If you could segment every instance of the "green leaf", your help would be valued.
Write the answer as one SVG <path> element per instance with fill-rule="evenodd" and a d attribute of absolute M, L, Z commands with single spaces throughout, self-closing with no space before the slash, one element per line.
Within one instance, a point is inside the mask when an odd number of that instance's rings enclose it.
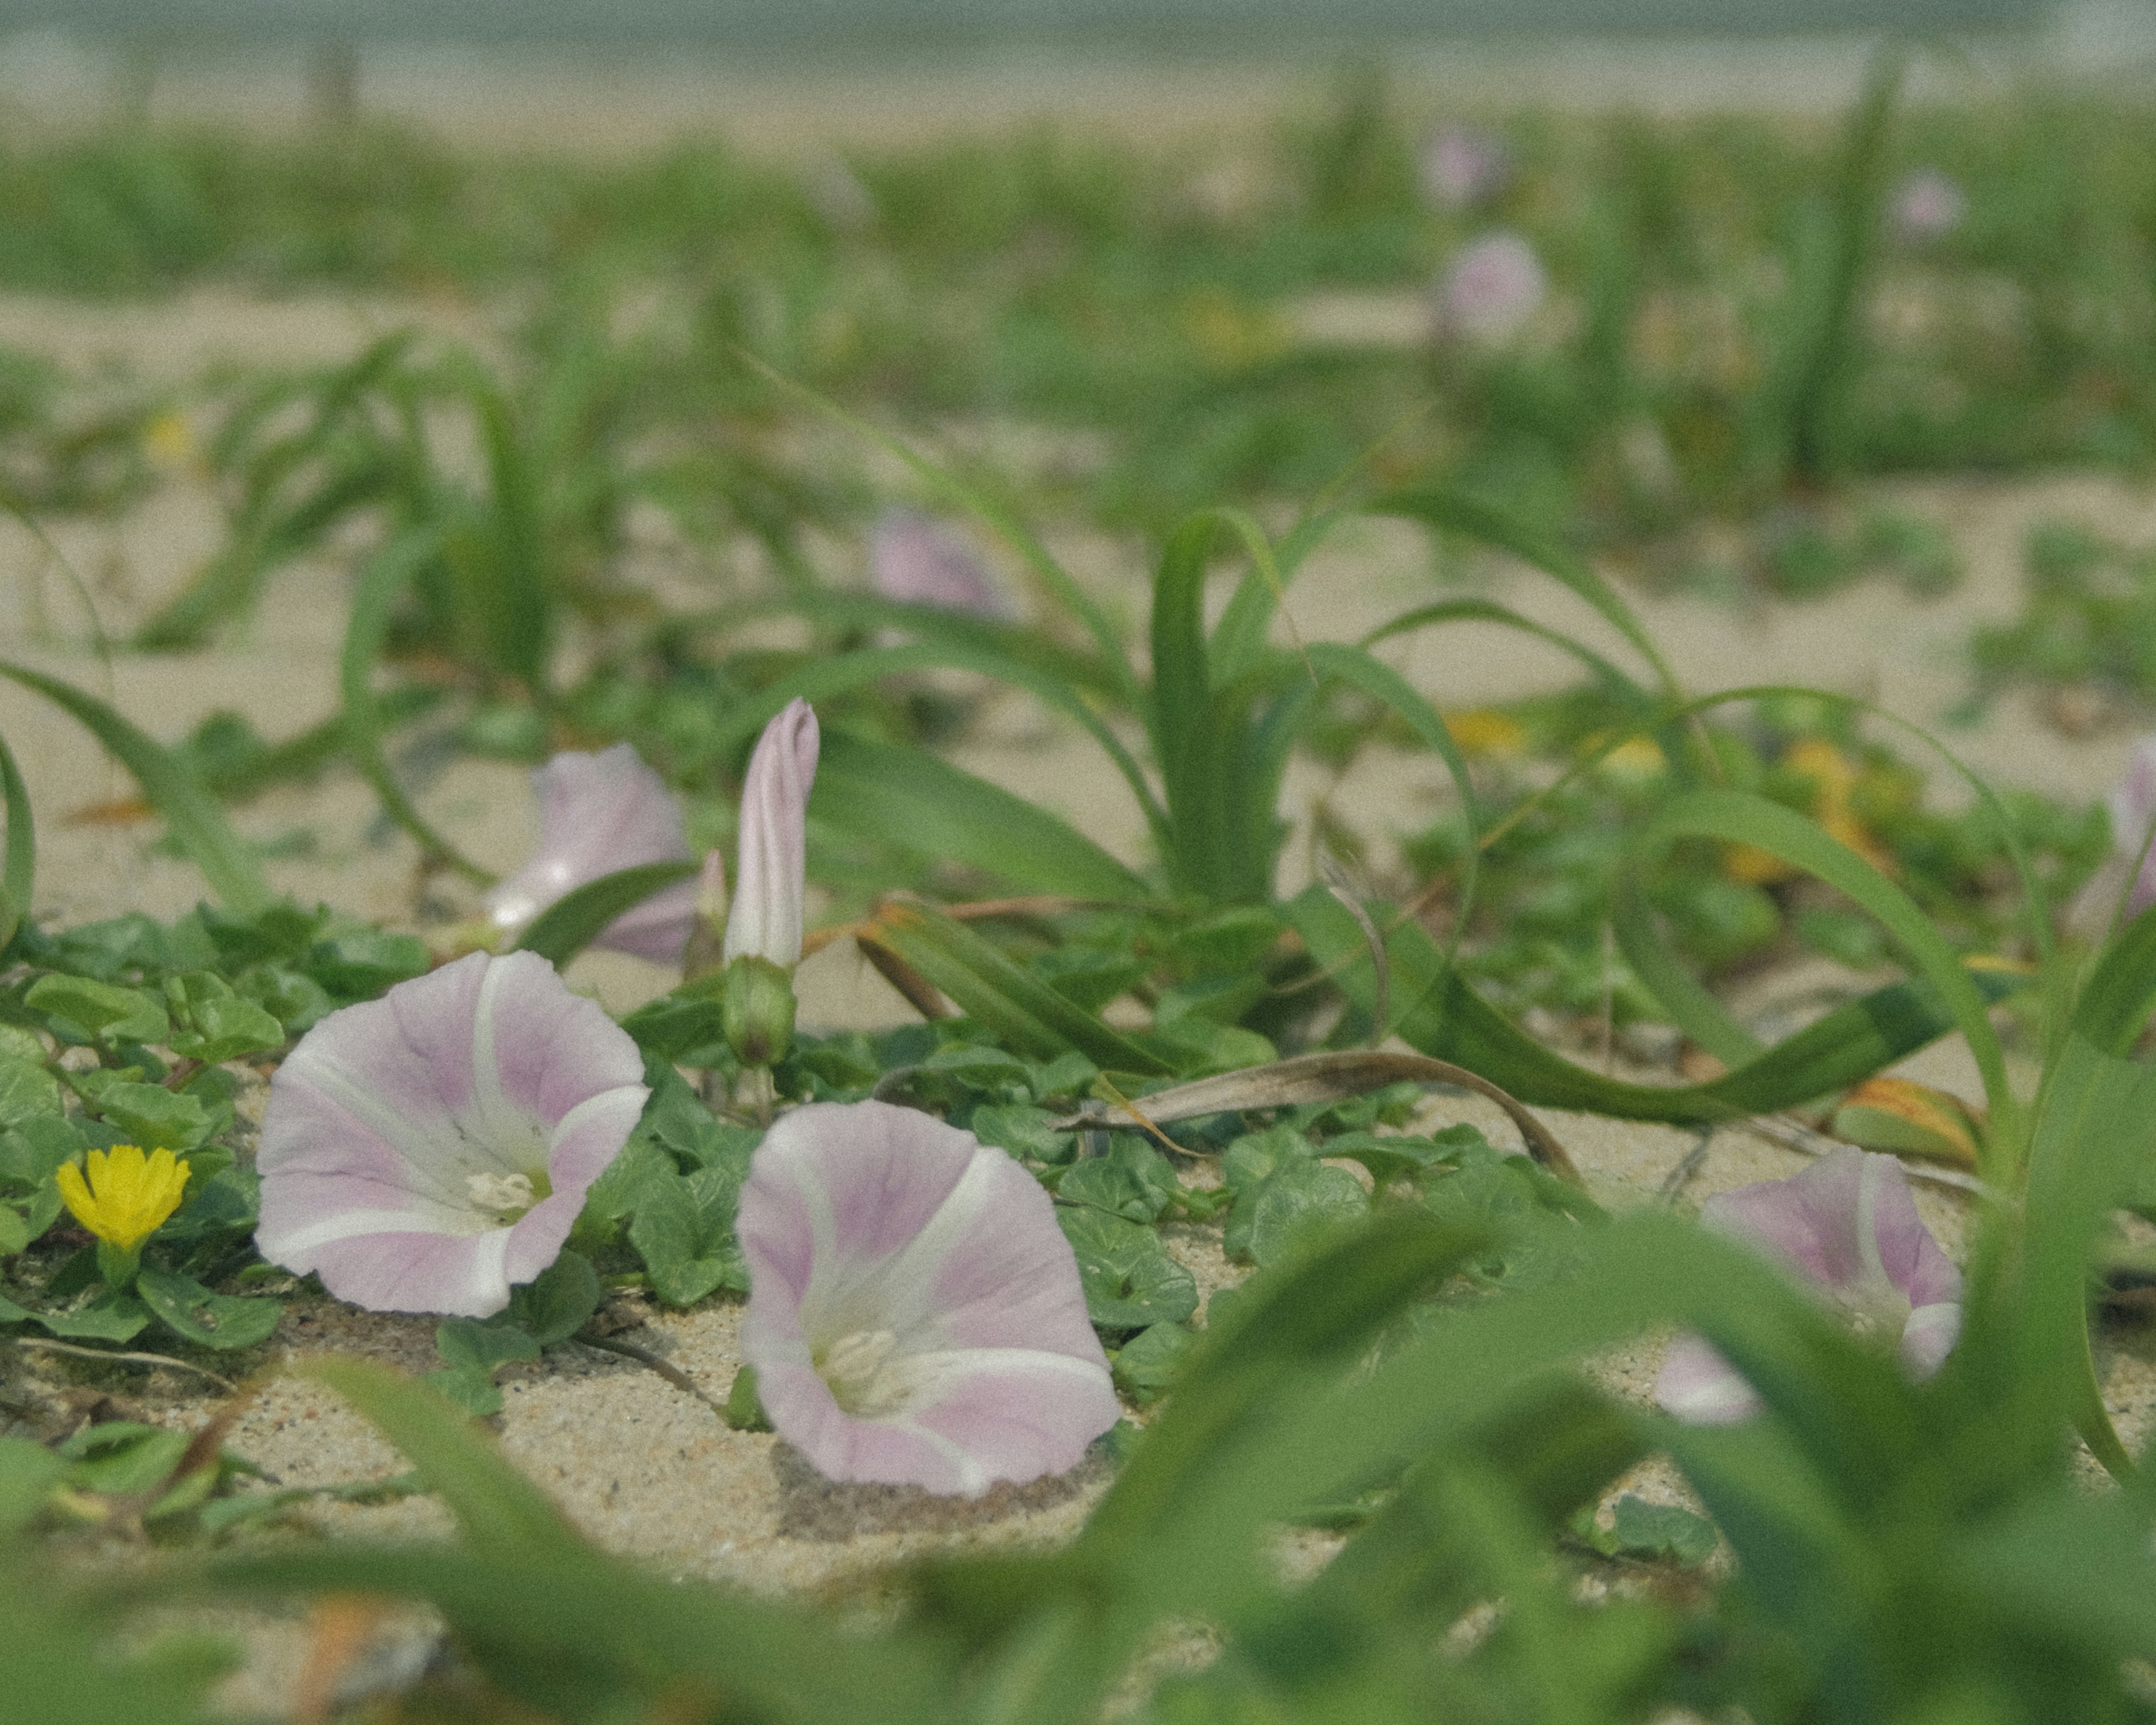
<path fill-rule="evenodd" d="M 172 835 L 221 900 L 233 909 L 248 912 L 265 906 L 273 898 L 254 851 L 234 832 L 216 801 L 190 767 L 105 703 L 61 681 L 18 665 L 0 660 L 0 674 L 45 696 L 84 725 L 134 776 L 146 798 L 165 819 Z"/>
<path fill-rule="evenodd" d="M 1091 1322 L 1106 1329 L 1136 1329 L 1156 1324 L 1179 1322 L 1196 1312 L 1199 1299 L 1194 1276 L 1169 1255 L 1153 1230 L 1096 1209 L 1057 1207 L 1057 1219 L 1074 1250 Z"/>
<path fill-rule="evenodd" d="M 106 1291 L 90 1303 L 68 1312 L 33 1312 L 28 1316 L 54 1336 L 65 1339 L 105 1341 L 121 1343 L 131 1341 L 151 1322 L 151 1313 L 141 1301 L 131 1296 Z"/>
<path fill-rule="evenodd" d="M 916 749 L 900 749 L 827 729 L 809 802 L 810 817 L 863 839 L 889 844 L 928 859 L 975 869 L 1018 891 L 1118 902 L 1146 901 L 1156 895 L 1143 880 L 1062 819 L 990 783 Z"/>
<path fill-rule="evenodd" d="M 1066 1204 L 1083 1204 L 1139 1223 L 1152 1222 L 1175 1197 L 1180 1186 L 1168 1161 L 1149 1143 L 1132 1134 L 1116 1134 L 1111 1140 L 1106 1154 L 1082 1159 L 1069 1168 L 1055 1187 L 1057 1196 Z"/>
<path fill-rule="evenodd" d="M 1046 1110 L 1027 1104 L 982 1105 L 973 1109 L 968 1127 L 982 1143 L 1004 1149 L 1016 1158 L 1056 1165 L 1070 1161 L 1075 1150 L 1075 1134 L 1054 1128 L 1055 1116 Z"/>
<path fill-rule="evenodd" d="M 67 1438 L 58 1445 L 59 1453 L 73 1463 L 68 1481 L 80 1489 L 109 1496 L 140 1497 L 166 1485 L 192 1444 L 191 1433 L 130 1421 L 115 1420 L 98 1423 Z"/>
<path fill-rule="evenodd" d="M 1606 1531 L 1595 1527 L 1587 1542 L 1604 1555 L 1650 1561 L 1665 1561 L 1694 1568 L 1712 1556 L 1719 1542 L 1713 1522 L 1682 1507 L 1650 1503 L 1630 1493 L 1624 1493 L 1613 1507 L 1613 1526 Z"/>
<path fill-rule="evenodd" d="M 772 1428 L 758 1394 L 756 1368 L 744 1364 L 737 1371 L 726 1400 L 724 1416 L 731 1430 L 747 1432 L 769 1431 Z"/>
<path fill-rule="evenodd" d="M 1348 1172 L 1306 1158 L 1288 1158 L 1255 1190 L 1238 1197 L 1236 1215 L 1249 1212 L 1247 1236 L 1249 1255 L 1260 1267 L 1280 1263 L 1296 1255 L 1312 1239 L 1322 1238 L 1341 1224 L 1362 1218 L 1369 1211 L 1369 1199 L 1358 1181 Z"/>
<path fill-rule="evenodd" d="M 158 1319 L 184 1340 L 218 1351 L 235 1351 L 255 1346 L 269 1338 L 284 1311 L 281 1301 L 267 1296 L 239 1297 L 215 1294 L 188 1277 L 145 1265 L 136 1276 L 136 1291 Z"/>
<path fill-rule="evenodd" d="M 29 1009 L 65 1020 L 97 1041 L 106 1043 L 163 1044 L 171 1032 L 165 1005 L 146 992 L 77 976 L 49 973 L 32 984 L 23 999 Z"/>
<path fill-rule="evenodd" d="M 0 1128 L 19 1128 L 36 1122 L 56 1118 L 61 1113 L 63 1092 L 59 1079 L 44 1065 L 10 1056 L 0 1056 Z M 0 1152 L 0 1178 L 6 1178 L 11 1170 L 4 1152 Z"/>
<path fill-rule="evenodd" d="M 1194 1334 L 1178 1323 L 1157 1323 L 1125 1342 L 1113 1357 L 1114 1383 L 1129 1401 L 1141 1407 L 1151 1404 L 1172 1389 L 1178 1373 L 1196 1342 Z"/>
<path fill-rule="evenodd" d="M 747 1288 L 747 1269 L 732 1232 L 742 1182 L 740 1171 L 724 1166 L 701 1169 L 686 1177 L 656 1172 L 639 1188 L 629 1239 L 645 1263 L 652 1291 L 670 1305 L 689 1306 L 722 1287 L 742 1291 Z"/>
<path fill-rule="evenodd" d="M 347 928 L 312 944 L 305 953 L 300 968 L 341 1002 L 348 1003 L 373 999 L 398 983 L 426 973 L 432 963 L 432 953 L 420 937 L 369 928 Z"/>
<path fill-rule="evenodd" d="M 131 1142 L 146 1150 L 163 1147 L 182 1155 L 208 1139 L 220 1124 L 210 1108 L 195 1096 L 168 1090 L 161 1086 L 130 1081 L 107 1070 L 97 1070 L 73 1075 L 74 1086 L 92 1111 Z"/>
<path fill-rule="evenodd" d="M 560 968 L 620 916 L 663 890 L 696 875 L 701 865 L 695 860 L 682 860 L 640 865 L 603 875 L 570 891 L 542 911 L 516 942 L 516 949 L 533 952 Z"/>
<path fill-rule="evenodd" d="M 565 1250 L 532 1283 L 513 1287 L 506 1320 L 526 1332 L 541 1348 L 567 1340 L 589 1321 L 601 1302 L 602 1291 L 598 1276 L 589 1260 L 577 1252 Z"/>
<path fill-rule="evenodd" d="M 541 1358 L 541 1343 L 526 1330 L 505 1316 L 483 1322 L 463 1317 L 447 1318 L 436 1327 L 436 1346 L 445 1368 L 426 1374 L 422 1381 L 470 1413 L 485 1418 L 501 1413 L 504 1399 L 494 1379 L 497 1368 L 510 1362 L 535 1362 Z"/>
<path fill-rule="evenodd" d="M 169 1045 L 176 1055 L 213 1065 L 247 1055 L 282 1049 L 286 1039 L 283 1024 L 260 1004 L 237 994 L 229 983 L 211 972 L 198 972 L 167 979 L 167 997 L 176 1025 Z"/>

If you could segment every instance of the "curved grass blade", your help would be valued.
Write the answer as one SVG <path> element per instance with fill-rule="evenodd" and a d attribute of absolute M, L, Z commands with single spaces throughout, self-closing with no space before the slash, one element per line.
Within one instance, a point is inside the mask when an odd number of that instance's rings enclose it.
<path fill-rule="evenodd" d="M 1419 521 L 1440 531 L 1466 535 L 1508 552 L 1556 579 L 1595 609 L 1640 653 L 1671 700 L 1683 698 L 1673 672 L 1627 603 L 1589 564 L 1558 541 L 1522 521 L 1493 502 L 1447 486 L 1399 490 L 1379 495 L 1365 506 L 1372 512 Z"/>
<path fill-rule="evenodd" d="M 1113 668 L 1124 699 L 1136 706 L 1142 694 L 1117 631 L 1103 611 L 1020 522 L 978 490 L 812 388 L 788 377 L 747 350 L 737 348 L 738 356 L 769 381 L 804 401 L 898 459 L 930 488 L 989 526 L 1024 557 L 1055 598 L 1070 610 L 1093 638 L 1106 663 Z"/>
<path fill-rule="evenodd" d="M 1612 902 L 1611 926 L 1619 950 L 1636 976 L 1685 1035 L 1731 1068 L 1743 1065 L 1763 1054 L 1765 1045 L 1728 1013 L 1716 998 L 1686 970 L 1657 931 L 1635 872 L 1628 868 L 1620 877 Z"/>
<path fill-rule="evenodd" d="M 354 593 L 340 661 L 345 743 L 356 765 L 374 790 L 386 814 L 429 854 L 478 885 L 492 885 L 494 875 L 466 858 L 424 819 L 397 782 L 383 752 L 383 713 L 372 689 L 372 673 L 387 638 L 393 607 L 404 589 L 439 549 L 439 537 L 432 529 L 412 529 L 392 540 L 368 563 Z"/>
<path fill-rule="evenodd" d="M 1020 968 L 993 944 L 968 927 L 916 901 L 891 901 L 854 930 L 856 941 L 881 947 L 942 992 L 964 1011 L 1030 1055 L 1046 1059 L 1075 1048 L 1104 1070 L 1152 1076 L 1168 1076 L 1169 1066 Z"/>
<path fill-rule="evenodd" d="M 1711 789 L 1690 793 L 1657 812 L 1641 838 L 1638 855 L 1650 856 L 1681 836 L 1708 838 L 1756 846 L 1806 871 L 1845 895 L 1881 922 L 1950 1009 L 1976 1060 L 1984 1085 L 1992 1126 L 1986 1134 L 1985 1174 L 2001 1183 L 2010 1170 L 2002 1164 L 2001 1144 L 2010 1158 L 2022 1141 L 2019 1104 L 2008 1083 L 2003 1050 L 1987 1013 L 1988 1004 L 1955 953 L 1914 901 L 1868 861 L 1805 818 L 1763 797 L 1738 790 Z"/>
<path fill-rule="evenodd" d="M 1393 927 L 1386 939 L 1395 1001 L 1401 1003 L 1392 1029 L 1413 1047 L 1478 1072 L 1527 1104 L 1676 1123 L 1707 1123 L 1786 1110 L 1857 1083 L 1955 1028 L 1954 1016 L 1926 980 L 1897 983 L 1836 1009 L 1747 1064 L 1707 1083 L 1674 1086 L 1645 1086 L 1613 1079 L 1572 1062 L 1528 1036 L 1458 977 L 1427 932 L 1410 921 Z M 1375 996 L 1367 945 L 1353 920 L 1322 888 L 1313 886 L 1284 909 L 1314 957 L 1358 1007 L 1368 1012 Z M 1979 994 L 1994 1000 L 2025 986 L 2025 978 L 1987 969 L 1964 973 Z"/>
<path fill-rule="evenodd" d="M 3 739 L 0 739 L 0 788 L 4 788 L 6 829 L 4 858 L 0 865 L 0 950 L 3 950 L 12 941 L 22 919 L 30 914 L 34 892 L 36 847 L 33 813 L 26 786 L 14 757 Z"/>
<path fill-rule="evenodd" d="M 897 748 L 827 729 L 809 802 L 810 815 L 845 832 L 985 872 L 1020 891 L 1109 901 L 1145 901 L 1157 896 L 1144 880 L 1063 819 L 1020 797 L 919 750 Z"/>
<path fill-rule="evenodd" d="M 2156 905 L 2151 905 L 2112 940 L 2081 993 L 2073 1017 L 2073 1030 L 2106 1054 L 2123 1056 L 2130 1053 L 2156 1004 Z"/>
<path fill-rule="evenodd" d="M 216 802 L 189 766 L 106 704 L 61 680 L 20 665 L 0 660 L 0 674 L 44 696 L 80 721 L 134 776 L 145 798 L 164 819 L 174 839 L 226 906 L 247 914 L 266 907 L 274 898 L 254 850 L 234 831 Z M 9 785 L 10 829 L 8 844 L 10 868 L 14 848 L 13 790 Z M 22 824 L 28 842 L 28 822 Z"/>
<path fill-rule="evenodd" d="M 1456 622 L 1486 622 L 1510 628 L 1540 639 L 1574 657 L 1607 688 L 1636 698 L 1643 706 L 1651 702 L 1647 692 L 1613 662 L 1563 631 L 1540 624 L 1504 605 L 1486 599 L 1466 598 L 1432 603 L 1400 614 L 1363 637 L 1358 644 L 1366 650 L 1384 639 L 1427 627 Z"/>
<path fill-rule="evenodd" d="M 515 949 L 536 952 L 559 968 L 617 919 L 658 892 L 698 874 L 701 865 L 696 860 L 676 860 L 637 865 L 600 876 L 564 895 L 539 915 L 516 942 Z"/>

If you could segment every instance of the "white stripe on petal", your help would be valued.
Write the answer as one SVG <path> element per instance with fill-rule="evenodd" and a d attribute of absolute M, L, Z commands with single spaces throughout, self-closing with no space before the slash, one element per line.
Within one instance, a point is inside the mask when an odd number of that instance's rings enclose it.
<path fill-rule="evenodd" d="M 491 1218 L 482 1227 L 444 1226 L 444 1219 L 415 1210 L 346 1209 L 262 1243 L 264 1255 L 275 1260 L 288 1259 L 333 1241 L 366 1235 L 421 1233 L 465 1236 L 496 1230 L 506 1235 Z"/>

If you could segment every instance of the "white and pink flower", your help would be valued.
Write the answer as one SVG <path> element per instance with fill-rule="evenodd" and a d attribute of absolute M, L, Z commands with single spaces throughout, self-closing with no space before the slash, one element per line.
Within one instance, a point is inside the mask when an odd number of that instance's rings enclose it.
<path fill-rule="evenodd" d="M 831 1480 L 915 1485 L 942 1494 L 978 1496 L 996 1481 L 1021 1482 L 1070 1469 L 1119 1414 L 1106 1358 L 1089 1322 L 1074 1255 L 1040 1184 L 1002 1151 L 922 1112 L 870 1101 L 805 1106 L 778 1120 L 754 1155 L 736 1228 L 752 1276 L 742 1348 L 773 1426 Z"/>
<path fill-rule="evenodd" d="M 2125 870 L 2133 871 L 2133 880 L 2127 895 L 2126 914 L 2130 920 L 2156 902 L 2156 840 L 2152 840 L 2152 831 L 2156 829 L 2156 734 L 2138 739 L 2130 750 L 2126 773 L 2107 798 L 2115 850 Z"/>
<path fill-rule="evenodd" d="M 1547 296 L 1548 283 L 1543 264 L 1530 242 L 1517 232 L 1504 228 L 1484 234 L 1461 249 L 1439 281 L 1435 307 L 1439 335 L 1485 345 L 1500 345 L 1517 336 L 1534 316 Z"/>
<path fill-rule="evenodd" d="M 627 742 L 597 753 L 557 753 L 532 775 L 541 804 L 541 839 L 537 850 L 523 867 L 486 893 L 484 901 L 491 925 L 505 938 L 514 938 L 557 900 L 591 881 L 626 868 L 691 858 L 679 803 L 663 782 Z M 696 904 L 696 884 L 688 880 L 653 895 L 608 926 L 593 943 L 663 963 L 678 963 L 691 928 Z"/>
<path fill-rule="evenodd" d="M 1426 198 L 1433 203 L 1456 211 L 1479 208 L 1502 190 L 1511 172 L 1511 158 L 1502 141 L 1485 130 L 1454 124 L 1440 128 L 1427 139 L 1419 157 L 1419 177 Z"/>
<path fill-rule="evenodd" d="M 1843 1147 L 1789 1179 L 1752 1184 L 1708 1199 L 1701 1210 L 1705 1226 L 1755 1247 L 1817 1291 L 1861 1332 L 1892 1344 L 1907 1370 L 1919 1379 L 1935 1373 L 1958 1337 L 1962 1323 L 1961 1274 L 1937 1244 L 1920 1218 L 1900 1163 L 1892 1157 Z M 1723 1356 L 1697 1335 L 1681 1335 L 1671 1343 L 1655 1392 L 1658 1404 L 1681 1420 L 1696 1424 L 1735 1423 L 1758 1413 L 1761 1399 Z"/>
<path fill-rule="evenodd" d="M 531 1282 L 557 1258 L 591 1184 L 622 1149 L 648 1098 L 637 1045 L 596 1003 L 572 993 L 544 958 L 518 952 L 501 957 L 477 952 L 322 1019 L 275 1074 L 255 1163 L 263 1183 L 256 1245 L 264 1258 L 296 1274 L 316 1273 L 332 1295 L 368 1309 L 485 1317 L 506 1307 L 512 1285 Z"/>
<path fill-rule="evenodd" d="M 760 957 L 790 972 L 802 957 L 805 890 L 805 818 L 821 742 L 818 721 L 808 701 L 798 697 L 769 721 L 757 741 L 745 775 L 740 816 L 736 889 L 725 932 L 723 957 L 728 963 L 742 956 Z"/>
<path fill-rule="evenodd" d="M 1906 242 L 1918 243 L 1941 238 L 1956 230 L 1965 218 L 1969 202 L 1958 183 L 1937 168 L 1927 167 L 1910 172 L 1895 187 L 1889 202 L 1891 222 L 1897 234 Z"/>
<path fill-rule="evenodd" d="M 1011 616 L 1011 604 L 971 549 L 949 530 L 911 510 L 886 510 L 873 525 L 868 542 L 870 578 L 877 593 L 891 600 L 922 604 L 999 619 Z"/>

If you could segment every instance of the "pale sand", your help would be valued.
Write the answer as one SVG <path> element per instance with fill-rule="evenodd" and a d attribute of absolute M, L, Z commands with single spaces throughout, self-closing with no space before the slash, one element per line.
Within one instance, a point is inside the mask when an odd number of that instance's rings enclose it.
<path fill-rule="evenodd" d="M 765 1591 L 839 1589 L 912 1553 L 1067 1538 L 1107 1481 L 1104 1465 L 970 1504 L 821 1481 L 773 1437 L 732 1432 L 707 1406 L 633 1363 L 573 1345 L 505 1373 L 504 1445 L 595 1539 L 675 1574 L 727 1578 Z M 1697 689 L 1785 678 L 1870 692 L 1893 711 L 1931 724 L 1963 690 L 1952 654 L 1973 619 L 2006 614 L 2016 603 L 2020 537 L 2032 521 L 2062 514 L 2138 540 L 2156 530 L 2156 495 L 2106 477 L 1883 487 L 1880 495 L 1948 523 L 1971 567 L 1969 585 L 1952 600 L 1925 605 L 1873 584 L 1823 604 L 1743 616 L 1701 601 L 1645 599 L 1640 608 L 1681 677 Z M 238 708 L 278 737 L 331 712 L 341 577 L 325 566 L 287 572 L 243 640 L 194 659 L 120 660 L 108 679 L 81 647 L 79 614 L 57 581 L 45 582 L 50 639 L 26 641 L 25 579 L 38 555 L 17 528 L 0 527 L 4 651 L 100 690 L 154 734 L 172 739 L 217 706 Z M 67 922 L 136 908 L 169 916 L 194 901 L 201 884 L 182 863 L 145 854 L 141 824 L 67 824 L 65 815 L 129 789 L 79 730 L 12 684 L 0 688 L 0 728 L 22 761 L 40 822 L 39 916 Z M 267 796 L 239 817 L 252 834 L 312 834 L 312 853 L 268 863 L 279 888 L 403 925 L 416 916 L 416 855 L 348 776 Z M 116 630 L 170 590 L 216 542 L 217 516 L 190 480 L 177 475 L 160 497 L 117 526 L 64 524 L 58 531 Z M 957 759 L 1070 814 L 1111 847 L 1137 858 L 1142 835 L 1114 775 L 1093 752 L 1014 700 L 998 700 Z M 1348 639 L 1402 606 L 1435 595 L 1426 542 L 1396 523 L 1353 527 L 1307 570 L 1288 608 L 1306 637 Z M 396 1457 L 326 1390 L 289 1378 L 270 1385 L 238 1423 L 233 1445 L 285 1484 L 329 1483 L 399 1471 Z M 2010 704 L 1958 742 L 2000 780 L 2093 796 L 2118 772 L 2126 733 L 2066 740 Z M 1565 664 L 1492 630 L 1408 645 L 1395 661 L 1443 706 L 1470 706 L 1563 681 Z M 512 867 L 531 844 L 535 823 L 520 771 L 460 760 L 420 793 L 426 811 L 486 865 Z M 1693 1132 L 1553 1113 L 1548 1117 L 1607 1203 L 1650 1203 L 1700 1141 Z M 1435 809 L 1443 775 L 1427 758 L 1375 757 L 1341 781 L 1299 768 L 1289 788 L 1296 814 L 1322 797 L 1355 825 L 1380 834 L 1417 824 Z M 11 1396 L 91 1385 L 123 1395 L 148 1417 L 198 1425 L 217 1404 L 192 1378 L 13 1352 L 0 1371 Z M 285 1359 L 328 1350 L 367 1352 L 418 1372 L 434 1365 L 429 1322 L 362 1316 L 331 1302 L 298 1301 L 275 1344 Z M 632 1338 L 665 1354 L 712 1398 L 723 1398 L 737 1364 L 738 1305 L 722 1300 L 685 1313 L 647 1310 Z M 842 942 L 803 968 L 804 1018 L 824 1024 L 893 1023 L 906 1009 Z M 1741 1127 L 1718 1131 L 1677 1194 L 1680 1202 L 1797 1169 L 1805 1158 Z M 2105 1332 L 2110 1401 L 2130 1444 L 2140 1441 L 2156 1401 L 2156 1348 L 2137 1326 Z M 192 300 L 164 327 L 146 314 L 95 337 L 160 352 L 173 367 L 244 335 Z M 316 1509 L 295 1519 L 337 1532 L 441 1534 L 447 1520 L 430 1500 Z M 1142 603 L 1144 561 L 1133 546 L 1058 540 L 1081 574 L 1127 617 Z M 283 1707 L 304 1638 L 290 1625 L 256 1634 L 250 1681 L 234 1701 Z M 665 986 L 666 973 L 631 959 L 590 956 L 571 975 L 619 1009 Z M 1494 575 L 1507 598 L 1604 641 L 1609 633 L 1552 584 L 1515 570 Z M 1647 1337 L 1596 1362 L 1599 1380 L 1635 1399 L 1650 1391 L 1660 1340 Z M 1171 1228 L 1167 1239 L 1209 1291 L 1236 1278 L 1209 1230 Z M 293 353 L 334 359 L 367 326 L 326 308 L 289 338 Z M 1950 1244 L 1962 1224 L 1955 1195 L 1927 1187 L 1919 1204 Z M 1948 1047 L 1917 1068 L 1971 1095 L 1965 1053 Z M 1440 1101 L 1432 1119 L 1471 1118 L 1502 1131 L 1479 1103 Z M 1306 1538 L 1283 1561 L 1322 1562 L 1327 1542 Z M 1666 1497 L 1676 1483 L 1652 1471 L 1628 1484 Z M 429 890 L 456 910 L 470 893 L 437 880 Z M 834 568 L 859 551 L 833 547 Z"/>

